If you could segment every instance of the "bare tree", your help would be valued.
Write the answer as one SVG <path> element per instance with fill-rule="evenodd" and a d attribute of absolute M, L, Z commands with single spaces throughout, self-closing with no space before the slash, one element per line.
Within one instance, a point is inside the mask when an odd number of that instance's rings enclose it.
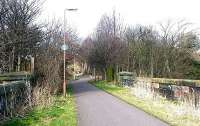
<path fill-rule="evenodd" d="M 32 47 L 34 47 L 38 46 L 41 41 L 41 31 L 39 26 L 34 24 L 35 19 L 38 14 L 39 14 L 40 10 L 40 2 L 37 0 L 14 0 L 16 1 L 10 0 L 1 0 L 1 9 L 3 14 L 1 16 L 1 33 L 2 42 L 1 44 L 4 48 L 4 61 L 8 61 L 9 67 L 9 71 L 13 71 L 16 64 L 18 65 L 17 71 L 21 70 L 20 69 L 21 63 L 21 58 L 23 58 L 33 53 L 33 49 L 37 49 Z"/>
<path fill-rule="evenodd" d="M 119 65 L 119 64 L 121 60 L 119 60 L 121 56 L 125 43 L 124 45 L 123 40 L 122 38 L 124 30 L 121 23 L 120 22 L 119 18 L 115 15 L 115 11 L 113 11 L 113 16 L 103 15 L 98 25 L 97 26 L 96 32 L 93 35 L 91 39 L 92 43 L 92 45 L 88 56 L 88 60 L 87 60 L 91 67 L 94 68 L 102 74 L 106 80 L 106 74 L 108 70 L 109 69 L 110 69 L 112 74 L 111 76 L 111 80 L 115 79 L 114 78 L 114 74 L 116 66 Z"/>

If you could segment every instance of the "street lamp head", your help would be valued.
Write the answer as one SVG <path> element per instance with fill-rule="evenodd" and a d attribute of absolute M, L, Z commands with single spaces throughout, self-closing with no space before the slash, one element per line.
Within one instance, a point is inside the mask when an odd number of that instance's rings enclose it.
<path fill-rule="evenodd" d="M 65 10 L 69 11 L 77 11 L 79 9 L 75 8 L 70 8 Z"/>
<path fill-rule="evenodd" d="M 65 44 L 63 44 L 61 48 L 64 52 L 65 51 L 69 49 L 69 47 Z"/>

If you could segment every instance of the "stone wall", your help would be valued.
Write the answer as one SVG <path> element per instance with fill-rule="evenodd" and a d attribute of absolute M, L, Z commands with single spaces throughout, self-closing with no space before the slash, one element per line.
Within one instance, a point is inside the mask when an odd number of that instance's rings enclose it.
<path fill-rule="evenodd" d="M 154 81 L 157 79 L 147 78 L 141 78 L 137 77 L 132 86 L 137 93 L 134 94 L 137 95 L 139 96 L 137 97 L 150 97 L 153 99 L 157 97 L 158 95 L 163 97 L 169 100 L 177 101 L 186 104 L 188 104 L 195 107 L 195 108 L 199 108 L 200 106 L 200 88 L 197 84 L 191 83 L 193 84 L 186 84 L 185 81 L 182 85 L 180 81 L 177 79 L 173 81 L 175 82 L 169 83 L 169 81 L 165 81 L 164 78 L 162 81 Z M 175 84 L 178 83 L 177 85 Z M 161 80 L 161 78 L 159 79 Z"/>

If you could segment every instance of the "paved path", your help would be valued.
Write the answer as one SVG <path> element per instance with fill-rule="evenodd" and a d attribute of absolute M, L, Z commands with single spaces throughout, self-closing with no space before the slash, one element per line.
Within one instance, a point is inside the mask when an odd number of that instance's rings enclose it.
<path fill-rule="evenodd" d="M 76 101 L 78 114 L 78 126 L 168 126 L 165 123 L 155 118 L 136 108 L 118 99 L 111 95 L 106 93 L 87 83 L 88 78 L 83 78 L 81 79 L 72 83 Z"/>

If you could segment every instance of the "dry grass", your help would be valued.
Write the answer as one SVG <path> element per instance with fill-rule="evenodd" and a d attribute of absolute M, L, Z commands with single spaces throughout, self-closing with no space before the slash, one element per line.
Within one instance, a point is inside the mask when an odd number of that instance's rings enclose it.
<path fill-rule="evenodd" d="M 156 98 L 151 94 L 145 90 L 143 90 L 136 88 L 130 88 L 120 87 L 111 83 L 109 85 L 107 82 L 101 81 L 99 82 L 94 82 L 95 86 L 119 98 L 130 104 L 135 106 L 140 109 L 141 109 L 150 114 L 174 126 L 200 126 L 200 110 L 194 109 L 194 108 L 187 105 L 166 100 L 166 99 L 158 95 Z"/>

